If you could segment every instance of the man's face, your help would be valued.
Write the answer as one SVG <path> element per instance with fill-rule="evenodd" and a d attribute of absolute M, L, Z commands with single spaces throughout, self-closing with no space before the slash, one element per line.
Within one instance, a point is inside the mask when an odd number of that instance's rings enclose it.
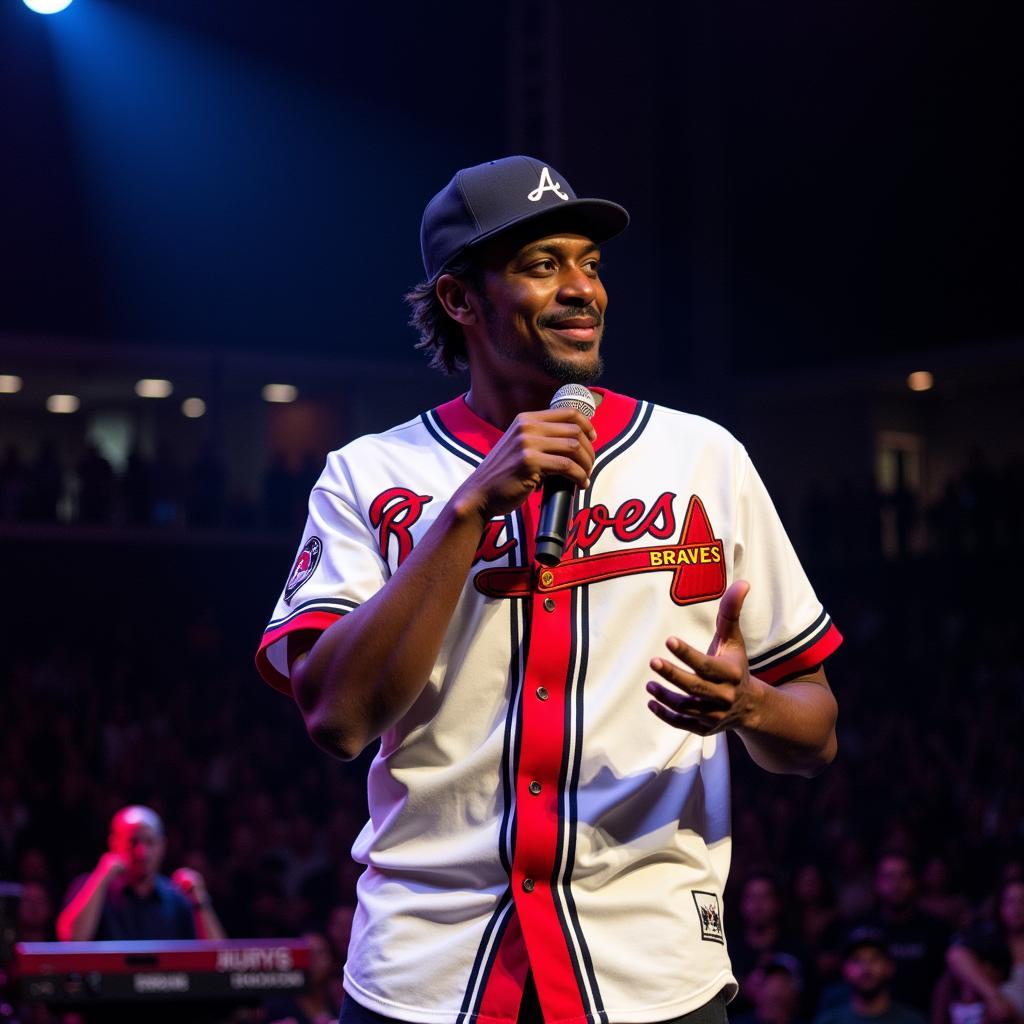
<path fill-rule="evenodd" d="M 525 375 L 555 383 L 591 383 L 599 377 L 604 367 L 599 353 L 608 298 L 599 276 L 599 249 L 589 237 L 576 234 L 553 234 L 519 244 L 513 241 L 489 247 L 484 254 L 483 295 L 479 297 L 487 350 L 478 353 L 482 365 L 492 378 L 521 378 Z"/>
<path fill-rule="evenodd" d="M 843 968 L 843 977 L 854 992 L 863 997 L 870 998 L 882 991 L 888 984 L 893 974 L 893 963 L 880 948 L 866 945 L 854 950 L 845 961 Z"/>
<path fill-rule="evenodd" d="M 164 852 L 164 838 L 150 825 L 143 822 L 129 823 L 119 819 L 114 825 L 110 838 L 110 849 L 124 858 L 127 865 L 127 877 L 132 884 L 150 880 L 157 874 Z"/>
<path fill-rule="evenodd" d="M 883 857 L 877 866 L 875 884 L 877 896 L 882 904 L 897 909 L 904 909 L 912 904 L 916 895 L 916 879 L 911 866 L 906 859 L 900 856 Z"/>
<path fill-rule="evenodd" d="M 1000 902 L 999 913 L 1000 919 L 1008 932 L 1012 935 L 1016 936 L 1024 932 L 1024 882 L 1014 882 L 1006 886 L 1003 890 Z"/>
<path fill-rule="evenodd" d="M 756 927 L 777 923 L 781 910 L 774 886 L 769 880 L 760 878 L 751 878 L 742 889 L 740 913 L 745 924 Z"/>

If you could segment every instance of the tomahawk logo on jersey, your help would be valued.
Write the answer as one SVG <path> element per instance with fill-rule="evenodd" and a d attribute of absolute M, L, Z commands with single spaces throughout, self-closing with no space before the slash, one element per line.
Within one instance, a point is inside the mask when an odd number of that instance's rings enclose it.
<path fill-rule="evenodd" d="M 601 400 L 594 418 L 596 459 L 589 488 L 577 495 L 565 558 L 550 569 L 534 563 L 532 548 L 541 496 L 489 524 L 430 678 L 408 714 L 384 736 L 369 773 L 371 816 L 352 852 L 368 868 L 360 878 L 358 911 L 346 971 L 346 988 L 360 1004 L 390 1017 L 429 1024 L 515 1021 L 526 971 L 531 967 L 546 1015 L 561 1022 L 662 1021 L 696 1008 L 721 989 L 734 990 L 719 910 L 730 857 L 728 764 L 723 736 L 701 737 L 660 724 L 647 710 L 648 663 L 671 634 L 706 648 L 714 633 L 718 599 L 733 579 L 751 582 L 741 621 L 753 673 L 772 683 L 814 667 L 835 650 L 841 639 L 810 586 L 763 486 L 740 443 L 709 421 L 595 388 Z M 459 398 L 380 435 L 364 437 L 332 454 L 313 493 L 300 553 L 313 537 L 323 542 L 319 559 L 290 603 L 282 594 L 256 658 L 265 680 L 287 693 L 286 637 L 294 630 L 320 631 L 376 594 L 432 525 L 447 500 L 501 437 Z"/>

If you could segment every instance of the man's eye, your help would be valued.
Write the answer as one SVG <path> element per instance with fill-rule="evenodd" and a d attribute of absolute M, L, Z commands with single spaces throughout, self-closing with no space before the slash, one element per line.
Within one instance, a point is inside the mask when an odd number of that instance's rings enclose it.
<path fill-rule="evenodd" d="M 585 265 L 587 270 L 596 275 L 601 271 L 603 265 L 600 260 L 595 259 L 588 261 Z"/>
<path fill-rule="evenodd" d="M 546 272 L 555 269 L 555 263 L 553 259 L 542 259 L 544 260 L 539 260 L 532 264 L 529 269 L 533 271 L 537 271 Z"/>

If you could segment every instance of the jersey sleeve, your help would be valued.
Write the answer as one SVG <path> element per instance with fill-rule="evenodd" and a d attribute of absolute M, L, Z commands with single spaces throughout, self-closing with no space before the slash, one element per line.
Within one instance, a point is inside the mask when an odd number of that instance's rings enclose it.
<path fill-rule="evenodd" d="M 389 577 L 389 570 L 377 547 L 375 537 L 360 513 L 345 474 L 332 471 L 331 460 L 310 496 L 307 521 L 297 557 L 262 638 L 256 656 L 256 667 L 265 681 L 284 693 L 291 694 L 287 653 L 287 636 L 299 631 L 321 632 L 377 593 Z"/>
<path fill-rule="evenodd" d="M 742 609 L 742 629 L 746 641 L 751 673 L 766 682 L 775 683 L 820 664 L 840 646 L 842 637 L 814 592 L 764 485 L 745 452 L 737 507 L 738 517 L 734 554 L 734 579 L 746 579 L 751 585 Z"/>

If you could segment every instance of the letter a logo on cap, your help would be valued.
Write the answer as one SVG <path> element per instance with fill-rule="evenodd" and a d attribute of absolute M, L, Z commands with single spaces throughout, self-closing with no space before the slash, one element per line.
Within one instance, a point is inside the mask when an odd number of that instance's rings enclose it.
<path fill-rule="evenodd" d="M 537 187 L 529 193 L 527 198 L 532 202 L 538 202 L 541 198 L 544 192 L 550 191 L 563 200 L 568 200 L 568 195 L 560 190 L 560 183 L 554 183 L 551 178 L 550 172 L 548 167 L 544 166 L 542 170 L 539 182 Z"/>

